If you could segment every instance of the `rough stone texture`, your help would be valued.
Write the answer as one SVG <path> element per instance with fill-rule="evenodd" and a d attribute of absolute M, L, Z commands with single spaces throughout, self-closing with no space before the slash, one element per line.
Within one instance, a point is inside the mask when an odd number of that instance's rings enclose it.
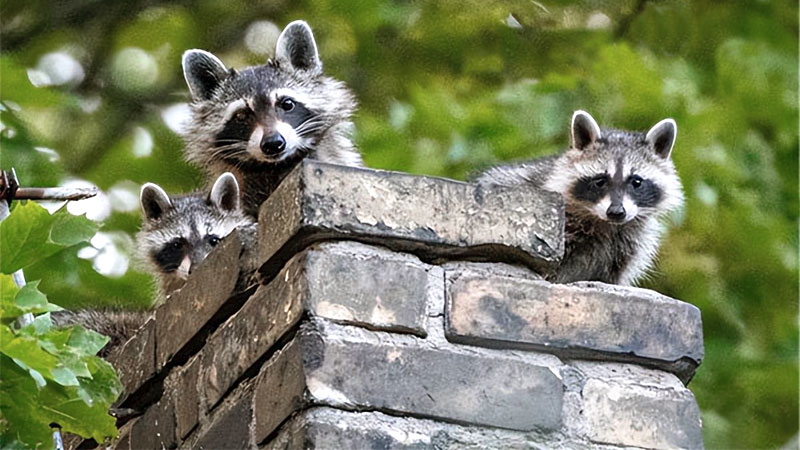
<path fill-rule="evenodd" d="M 272 431 L 273 425 L 283 420 L 297 404 L 299 396 L 303 391 L 307 402 L 338 407 L 387 411 L 468 424 L 486 425 L 519 430 L 556 429 L 560 427 L 563 386 L 558 376 L 551 367 L 537 364 L 513 354 L 507 355 L 490 351 L 465 351 L 449 346 L 441 348 L 409 335 L 396 335 L 336 325 L 317 320 L 300 331 L 293 345 L 302 347 L 298 350 L 290 346 L 280 356 L 291 361 L 275 363 L 275 371 L 268 365 L 259 377 L 256 385 L 271 386 L 286 382 L 277 368 L 287 367 L 292 375 L 301 373 L 306 383 L 288 382 L 295 392 L 284 389 L 278 394 L 282 399 L 258 399 L 258 395 L 268 393 L 266 387 L 256 391 L 258 410 L 273 403 L 280 406 L 262 415 L 257 413 L 256 442 Z"/>
<path fill-rule="evenodd" d="M 306 265 L 306 275 L 308 282 L 306 309 L 318 316 L 377 329 L 386 329 L 396 331 L 407 331 L 424 337 L 425 306 L 429 290 L 441 287 L 441 280 L 429 275 L 431 266 L 410 255 L 392 252 L 384 249 L 353 242 L 322 243 L 307 252 Z"/>
<path fill-rule="evenodd" d="M 204 260 L 182 288 L 169 295 L 162 306 L 156 310 L 156 364 L 159 369 L 199 331 L 229 297 L 236 283 L 239 271 L 238 266 L 241 244 L 237 230 L 226 237 L 210 255 Z"/>
<path fill-rule="evenodd" d="M 107 359 L 114 366 L 124 388 L 123 394 L 117 400 L 116 405 L 121 404 L 128 396 L 134 392 L 148 379 L 155 374 L 155 318 L 149 318 L 136 334 L 132 337 Z"/>
<path fill-rule="evenodd" d="M 316 450 L 363 449 L 405 450 L 442 449 L 502 449 L 577 450 L 584 449 L 608 450 L 619 448 L 567 437 L 558 433 L 530 432 L 526 433 L 492 428 L 460 425 L 407 417 L 397 417 L 375 412 L 352 412 L 324 407 L 318 407 L 303 411 L 282 427 L 276 437 L 261 448 L 265 450 L 298 450 L 312 448 Z"/>
<path fill-rule="evenodd" d="M 281 424 L 290 415 L 303 407 L 306 384 L 301 352 L 302 347 L 297 340 L 292 340 L 288 345 L 274 355 L 261 370 L 255 382 L 254 400 L 255 410 L 255 442 L 261 442 Z"/>
<path fill-rule="evenodd" d="M 295 326 L 299 321 L 302 311 L 302 299 L 305 294 L 306 286 L 304 272 L 303 258 L 294 259 L 269 285 L 262 285 L 236 314 L 232 316 L 209 338 L 203 351 L 203 377 L 201 383 L 205 387 L 206 408 L 211 408 L 243 373 L 275 344 L 279 338 Z"/>
<path fill-rule="evenodd" d="M 393 253 L 383 249 L 352 242 L 318 244 L 293 258 L 269 284 L 260 287 L 239 312 L 234 315 L 209 338 L 204 351 L 205 379 L 207 407 L 213 406 L 239 376 L 259 358 L 283 335 L 298 323 L 300 316 L 304 310 L 314 315 L 338 321 L 356 324 L 373 329 L 388 329 L 425 336 L 426 301 L 429 290 L 442 287 L 444 281 L 439 273 L 430 274 L 431 267 L 412 256 Z"/>
<path fill-rule="evenodd" d="M 699 311 L 695 306 L 669 298 L 648 290 L 607 285 L 600 283 L 577 283 L 569 285 L 558 285 L 540 281 L 472 273 L 467 270 L 447 272 L 446 334 L 451 341 L 491 347 L 522 348 L 527 347 L 573 357 L 626 361 L 636 360 L 640 363 L 662 368 L 677 374 L 686 382 L 690 380 L 703 357 L 702 325 Z"/>
<path fill-rule="evenodd" d="M 173 403 L 170 393 L 167 392 L 156 404 L 149 407 L 145 414 L 138 419 L 131 429 L 129 439 L 132 448 L 143 449 L 150 449 L 173 448 L 177 443 L 175 432 L 176 427 Z"/>
<path fill-rule="evenodd" d="M 253 415 L 254 415 L 252 398 L 253 386 L 251 382 L 245 382 L 240 385 L 231 395 L 224 404 L 214 411 L 208 425 L 185 441 L 180 448 L 185 449 L 209 450 L 222 449 L 238 449 L 255 448 L 252 438 Z"/>
<path fill-rule="evenodd" d="M 686 448 L 696 449 L 703 447 L 700 413 L 693 395 L 687 389 L 675 390 L 641 386 L 630 382 L 617 382 L 594 379 L 588 379 L 583 389 L 583 406 L 588 425 L 588 436 L 593 441 L 601 443 L 661 449 Z"/>
<path fill-rule="evenodd" d="M 565 396 L 563 433 L 593 442 L 617 446 L 653 448 L 703 448 L 703 442 L 699 411 L 693 395 L 674 374 L 633 364 L 580 360 L 566 361 L 569 365 L 561 370 L 567 389 Z"/>
<path fill-rule="evenodd" d="M 535 268 L 548 268 L 559 260 L 563 253 L 563 231 L 564 221 L 563 202 L 558 194 L 532 189 L 485 188 L 450 180 L 326 164 L 307 159 L 296 168 L 261 207 L 259 217 L 260 233 L 259 246 L 261 259 L 267 262 L 261 273 L 275 273 L 292 255 L 312 242 L 330 238 L 375 242 L 393 248 L 412 252 L 428 260 L 455 257 L 497 261 L 516 261 Z"/>
<path fill-rule="evenodd" d="M 183 440 L 198 422 L 199 416 L 199 401 L 198 386 L 197 386 L 201 362 L 199 357 L 194 357 L 184 366 L 176 369 L 169 376 L 165 385 L 165 389 L 171 392 L 174 402 L 177 436 Z"/>

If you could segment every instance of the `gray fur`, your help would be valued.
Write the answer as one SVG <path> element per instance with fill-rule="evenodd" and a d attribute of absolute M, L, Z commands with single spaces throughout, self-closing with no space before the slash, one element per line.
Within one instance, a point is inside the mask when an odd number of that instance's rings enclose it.
<path fill-rule="evenodd" d="M 361 156 L 351 138 L 352 126 L 351 117 L 356 107 L 355 97 L 343 83 L 324 75 L 311 29 L 303 21 L 296 21 L 287 26 L 279 38 L 275 56 L 263 65 L 237 71 L 225 68 L 217 58 L 201 50 L 188 50 L 183 57 L 184 73 L 192 95 L 192 116 L 185 133 L 187 161 L 205 170 L 210 180 L 225 172 L 233 172 L 242 187 L 243 206 L 246 213 L 256 216 L 260 205 L 278 185 L 299 160 L 308 157 L 327 162 L 355 166 L 363 165 Z M 296 98 L 313 114 L 305 123 L 294 128 L 298 137 L 298 142 L 275 159 L 248 150 L 248 139 L 224 139 L 220 137 L 230 120 L 231 107 L 239 102 L 254 118 L 249 130 L 262 127 L 270 132 L 275 132 L 278 99 L 274 98 L 278 92 L 297 93 Z M 269 99 L 266 107 L 258 99 Z"/>
<path fill-rule="evenodd" d="M 110 309 L 82 309 L 73 311 L 64 310 L 51 313 L 51 318 L 54 325 L 58 327 L 64 327 L 74 325 L 79 325 L 109 337 L 109 341 L 98 354 L 103 358 L 132 337 L 151 315 L 153 311 L 133 311 Z"/>
<path fill-rule="evenodd" d="M 242 257 L 242 273 L 249 273 L 255 270 L 255 258 L 249 254 L 255 252 L 254 242 L 256 233 L 255 220 L 243 212 L 240 206 L 238 185 L 234 177 L 228 172 L 219 176 L 209 194 L 199 193 L 169 197 L 169 206 L 156 217 L 145 215 L 141 229 L 136 238 L 139 258 L 149 272 L 157 277 L 160 291 L 160 300 L 167 293 L 182 285 L 186 277 L 213 249 L 216 244 L 211 237 L 222 239 L 235 229 L 239 229 L 242 240 L 249 244 L 243 247 L 245 253 Z M 177 240 L 182 242 L 182 249 L 189 258 L 190 264 L 188 271 L 166 265 L 157 255 Z M 151 183 L 142 188 L 142 207 L 144 211 L 152 209 L 148 204 L 152 197 L 148 192 L 155 190 Z"/>
<path fill-rule="evenodd" d="M 545 274 L 548 280 L 560 283 L 588 280 L 627 285 L 636 283 L 650 269 L 657 253 L 659 240 L 663 231 L 662 218 L 683 205 L 682 187 L 673 163 L 669 157 L 677 130 L 671 118 L 661 122 L 647 133 L 605 129 L 597 136 L 592 125 L 594 121 L 587 113 L 578 110 L 573 117 L 570 149 L 563 153 L 518 164 L 491 168 L 478 176 L 476 182 L 486 185 L 515 186 L 527 184 L 561 194 L 564 198 L 566 208 L 565 255 L 560 265 L 553 273 Z M 574 197 L 574 189 L 580 179 L 606 173 L 617 165 L 632 168 L 631 172 L 653 182 L 662 194 L 657 203 L 640 208 L 634 218 L 624 223 L 615 223 L 607 218 L 598 216 L 597 205 Z"/>

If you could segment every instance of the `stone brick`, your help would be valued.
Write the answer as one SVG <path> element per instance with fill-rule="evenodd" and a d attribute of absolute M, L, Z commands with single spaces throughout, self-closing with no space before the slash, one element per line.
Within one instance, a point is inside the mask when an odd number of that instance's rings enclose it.
<path fill-rule="evenodd" d="M 261 442 L 271 433 L 288 417 L 304 406 L 305 377 L 301 351 L 302 347 L 298 340 L 293 340 L 285 347 L 276 353 L 265 365 L 261 370 L 255 382 L 254 400 L 255 408 L 255 442 Z"/>
<path fill-rule="evenodd" d="M 176 425 L 172 399 L 166 393 L 157 403 L 149 407 L 143 416 L 139 417 L 135 424 L 132 426 L 129 437 L 130 447 L 137 449 L 165 449 L 174 448 L 177 444 L 175 433 Z"/>
<path fill-rule="evenodd" d="M 255 448 L 252 438 L 253 416 L 253 384 L 248 381 L 239 386 L 211 416 L 209 423 L 197 430 L 191 440 L 185 441 L 181 448 L 202 450 L 229 449 L 240 449 Z"/>
<path fill-rule="evenodd" d="M 258 289 L 238 312 L 232 316 L 209 337 L 203 350 L 202 384 L 205 390 L 206 409 L 210 409 L 232 386 L 235 381 L 277 342 L 277 340 L 297 324 L 303 311 L 302 300 L 306 293 L 303 258 L 299 257 L 286 266 L 282 272 L 267 285 L 261 285 Z"/>
<path fill-rule="evenodd" d="M 677 374 L 685 383 L 690 380 L 703 357 L 702 325 L 699 311 L 695 306 L 669 298 L 649 290 L 607 285 L 600 283 L 576 283 L 568 285 L 557 285 L 541 281 L 471 273 L 467 270 L 447 272 L 446 335 L 451 341 L 495 348 L 523 348 L 551 352 L 567 357 L 624 361 L 632 361 L 665 369 Z"/>
<path fill-rule="evenodd" d="M 286 351 L 285 356 L 296 361 L 283 363 L 297 371 L 292 364 L 301 365 L 306 384 L 292 384 L 296 392 L 281 392 L 282 404 L 292 406 L 299 391 L 305 391 L 307 402 L 338 407 L 375 410 L 441 419 L 460 423 L 493 426 L 518 430 L 559 429 L 561 422 L 563 385 L 551 367 L 534 364 L 516 355 L 490 351 L 463 350 L 453 346 L 441 348 L 409 335 L 396 335 L 337 325 L 316 320 L 313 326 L 304 326 L 296 338 L 299 351 Z M 264 414 L 257 414 L 256 438 L 259 442 L 284 417 Z M 274 382 L 268 378 L 269 370 L 265 369 L 259 377 L 266 388 L 257 391 L 256 405 L 266 405 L 270 400 L 258 400 Z M 259 423 L 260 417 L 269 417 L 269 425 Z M 282 415 L 287 416 L 291 408 L 287 407 Z"/>
<path fill-rule="evenodd" d="M 353 242 L 319 244 L 295 256 L 269 284 L 261 286 L 245 305 L 210 337 L 203 352 L 205 356 L 205 379 L 207 408 L 213 406 L 238 378 L 283 335 L 299 322 L 300 316 L 304 310 L 321 317 L 376 329 L 388 329 L 425 335 L 426 301 L 429 289 L 441 288 L 443 281 L 440 271 L 435 275 L 430 274 L 431 266 L 422 263 L 414 256 L 393 253 L 386 250 Z"/>
<path fill-rule="evenodd" d="M 177 437 L 181 439 L 185 438 L 198 422 L 199 414 L 199 397 L 197 384 L 201 362 L 199 357 L 194 357 L 185 365 L 175 369 L 167 378 L 164 390 L 168 390 L 174 401 L 174 405 Z"/>
<path fill-rule="evenodd" d="M 590 449 L 599 450 L 620 448 L 615 446 L 606 446 L 552 432 L 522 432 L 485 427 L 467 426 L 408 417 L 397 417 L 375 412 L 353 412 L 324 407 L 316 407 L 304 411 L 292 418 L 271 441 L 262 446 L 262 450 L 301 450 L 312 448 L 317 450 L 360 449 L 407 450 L 438 449 L 511 449 L 568 450 Z"/>
<path fill-rule="evenodd" d="M 666 389 L 638 384 L 636 378 L 625 382 L 589 378 L 583 389 L 583 413 L 586 417 L 588 428 L 588 436 L 591 440 L 599 443 L 660 449 L 689 448 L 694 449 L 703 448 L 700 413 L 694 397 L 688 389 Z"/>
<path fill-rule="evenodd" d="M 135 334 L 116 351 L 109 356 L 108 360 L 115 368 L 125 390 L 115 404 L 119 405 L 130 395 L 134 392 L 148 379 L 155 373 L 155 318 L 150 318 Z"/>
<path fill-rule="evenodd" d="M 430 289 L 442 289 L 443 280 L 429 273 L 431 266 L 421 262 L 416 257 L 354 242 L 323 243 L 307 251 L 306 272 L 308 283 L 308 295 L 305 301 L 306 309 L 318 316 L 372 328 L 411 332 L 425 337 L 426 298 Z"/>
<path fill-rule="evenodd" d="M 238 263 L 241 247 L 242 246 L 236 230 L 224 239 L 220 245 L 201 263 L 182 288 L 169 295 L 164 303 L 156 311 L 156 361 L 158 369 L 162 368 L 208 321 L 231 294 L 236 283 L 239 271 Z"/>
<path fill-rule="evenodd" d="M 316 241 L 333 238 L 375 242 L 394 249 L 412 252 L 426 259 L 452 258 L 520 262 L 534 268 L 544 269 L 552 266 L 563 254 L 563 231 L 564 221 L 563 202 L 558 194 L 532 189 L 486 188 L 450 180 L 327 164 L 306 159 L 288 176 L 260 209 L 259 218 L 260 231 L 259 248 L 261 259 L 268 262 L 261 270 L 266 274 L 273 274 L 297 251 Z"/>

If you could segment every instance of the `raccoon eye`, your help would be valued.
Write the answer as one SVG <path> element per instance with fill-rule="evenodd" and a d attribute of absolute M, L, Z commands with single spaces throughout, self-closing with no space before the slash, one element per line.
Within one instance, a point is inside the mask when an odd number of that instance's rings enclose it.
<path fill-rule="evenodd" d="M 642 184 L 643 180 L 640 176 L 636 175 L 632 176 L 630 181 L 631 185 L 635 188 L 639 188 Z"/>
<path fill-rule="evenodd" d="M 605 187 L 607 183 L 607 179 L 604 175 L 600 177 L 594 178 L 592 181 L 592 185 L 597 188 L 603 188 Z"/>
<path fill-rule="evenodd" d="M 235 114 L 234 119 L 240 121 L 244 121 L 247 117 L 247 112 L 245 109 L 241 109 Z"/>
<path fill-rule="evenodd" d="M 184 243 L 180 240 L 176 240 L 171 243 L 171 247 L 174 249 L 178 249 L 182 248 L 183 244 Z"/>
<path fill-rule="evenodd" d="M 208 243 L 213 247 L 214 247 L 219 244 L 220 240 L 220 238 L 214 235 L 210 235 L 208 238 Z"/>
<path fill-rule="evenodd" d="M 287 98 L 282 99 L 279 104 L 279 107 L 286 112 L 288 112 L 294 109 L 295 107 L 295 101 L 292 99 L 287 97 Z"/>

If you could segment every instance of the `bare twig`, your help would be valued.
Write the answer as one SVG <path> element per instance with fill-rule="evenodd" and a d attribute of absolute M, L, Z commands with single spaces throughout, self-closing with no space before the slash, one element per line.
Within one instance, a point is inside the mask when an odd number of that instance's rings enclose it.
<path fill-rule="evenodd" d="M 80 200 L 93 197 L 97 194 L 98 190 L 94 187 L 86 188 L 74 188 L 56 187 L 54 188 L 18 188 L 14 197 L 15 200 Z"/>

